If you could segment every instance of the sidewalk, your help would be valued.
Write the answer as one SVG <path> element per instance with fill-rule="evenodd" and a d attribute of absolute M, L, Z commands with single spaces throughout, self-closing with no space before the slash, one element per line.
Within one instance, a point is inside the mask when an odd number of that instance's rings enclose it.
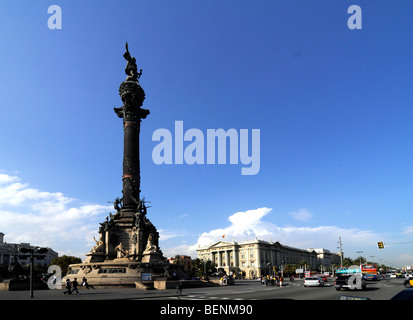
<path fill-rule="evenodd" d="M 143 300 L 156 298 L 177 297 L 176 288 L 163 290 L 142 290 L 134 288 L 92 289 L 87 289 L 84 287 L 78 287 L 80 295 L 73 294 L 69 295 L 64 295 L 63 293 L 66 289 L 42 290 L 33 290 L 33 298 L 30 298 L 30 290 L 20 291 L 0 291 L 0 301 L 5 300 Z M 246 284 L 261 286 L 260 282 L 256 280 L 238 280 L 236 283 L 236 287 Z M 283 286 L 296 284 L 302 284 L 304 279 L 296 279 L 296 281 L 292 282 L 287 279 L 283 284 Z M 191 292 L 191 289 L 199 290 L 202 288 L 184 288 L 183 293 L 178 296 L 185 296 Z M 208 290 L 209 286 L 201 289 L 204 290 Z M 215 289 L 221 287 L 210 287 Z M 233 286 L 227 286 L 231 288 Z"/>
<path fill-rule="evenodd" d="M 74 294 L 68 295 L 63 293 L 65 289 L 43 290 L 33 290 L 33 298 L 30 298 L 30 291 L 0 291 L 0 301 L 3 300 L 122 300 L 145 299 L 168 297 L 177 296 L 176 289 L 156 290 L 150 290 L 146 291 L 133 288 L 100 289 L 88 289 L 80 287 L 79 290 L 79 295 Z M 183 293 L 178 296 L 184 296 L 187 294 Z"/>

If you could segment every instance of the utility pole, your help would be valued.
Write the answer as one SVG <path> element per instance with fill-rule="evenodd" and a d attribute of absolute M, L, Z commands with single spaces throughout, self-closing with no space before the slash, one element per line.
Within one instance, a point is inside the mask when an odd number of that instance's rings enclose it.
<path fill-rule="evenodd" d="M 339 241 L 340 257 L 340 263 L 341 265 L 340 267 L 342 270 L 343 266 L 343 255 L 342 246 L 341 237 L 339 237 Z"/>

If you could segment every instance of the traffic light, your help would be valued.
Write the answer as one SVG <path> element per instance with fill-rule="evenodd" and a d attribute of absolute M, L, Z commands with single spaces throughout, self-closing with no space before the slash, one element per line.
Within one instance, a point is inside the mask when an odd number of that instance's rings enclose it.
<path fill-rule="evenodd" d="M 384 243 L 380 241 L 381 242 L 377 242 L 378 248 L 379 249 L 384 249 Z"/>

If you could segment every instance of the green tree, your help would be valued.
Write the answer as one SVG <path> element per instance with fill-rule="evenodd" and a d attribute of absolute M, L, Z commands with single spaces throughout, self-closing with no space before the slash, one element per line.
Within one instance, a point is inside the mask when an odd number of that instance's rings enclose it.
<path fill-rule="evenodd" d="M 298 264 L 303 268 L 305 268 L 306 266 L 307 270 L 310 269 L 310 266 L 307 260 L 303 260 Z"/>
<path fill-rule="evenodd" d="M 180 254 L 176 255 L 175 256 L 173 260 L 173 263 L 176 264 L 185 265 L 185 261 L 182 257 L 184 256 L 182 255 L 178 255 Z"/>
<path fill-rule="evenodd" d="M 62 276 L 66 275 L 68 271 L 68 266 L 71 264 L 75 264 L 80 263 L 82 262 L 80 258 L 72 256 L 63 255 L 63 256 L 55 258 L 51 262 L 52 265 L 56 265 L 60 267 L 62 272 Z"/>
<path fill-rule="evenodd" d="M 203 261 L 198 258 L 192 260 L 191 267 L 190 275 L 196 277 L 201 277 L 203 274 L 204 264 L 203 266 Z"/>
<path fill-rule="evenodd" d="M 192 261 L 192 266 L 191 275 L 196 277 L 200 277 L 204 275 L 206 271 L 207 276 L 208 275 L 209 275 L 217 271 L 217 270 L 214 264 L 211 260 L 202 260 L 198 258 L 197 258 L 193 260 Z"/>
<path fill-rule="evenodd" d="M 297 270 L 297 265 L 293 264 L 286 264 L 284 267 L 284 273 L 288 275 L 292 275 L 295 274 L 296 268 Z"/>
<path fill-rule="evenodd" d="M 354 264 L 354 263 L 352 259 L 347 257 L 348 258 L 343 258 L 343 267 L 349 267 Z"/>
<path fill-rule="evenodd" d="M 355 264 L 356 265 L 365 264 L 366 262 L 366 258 L 365 258 L 361 256 L 358 257 L 353 260 L 354 265 Z"/>

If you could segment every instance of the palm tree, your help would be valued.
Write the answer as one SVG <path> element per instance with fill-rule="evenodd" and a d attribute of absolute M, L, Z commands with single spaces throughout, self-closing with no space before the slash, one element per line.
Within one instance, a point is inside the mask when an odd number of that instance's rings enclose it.
<path fill-rule="evenodd" d="M 366 262 L 366 258 L 365 258 L 361 256 L 358 257 L 353 260 L 354 264 L 358 265 L 365 264 Z"/>
<path fill-rule="evenodd" d="M 309 267 L 309 265 L 308 261 L 304 260 L 302 260 L 299 264 L 304 267 Z"/>
<path fill-rule="evenodd" d="M 349 267 L 354 264 L 354 263 L 352 259 L 347 257 L 348 258 L 344 258 L 343 261 L 343 267 Z"/>

